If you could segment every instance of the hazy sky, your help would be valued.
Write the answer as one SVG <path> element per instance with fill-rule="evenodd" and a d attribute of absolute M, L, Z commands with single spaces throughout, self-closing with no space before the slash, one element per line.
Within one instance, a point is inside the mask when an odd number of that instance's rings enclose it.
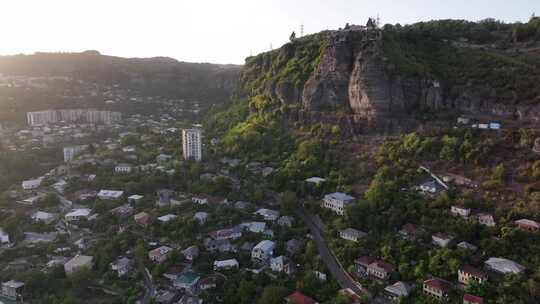
<path fill-rule="evenodd" d="M 313 33 L 325 29 L 333 29 L 344 26 L 346 22 L 353 24 L 365 24 L 368 17 L 379 14 L 382 23 L 405 23 L 444 18 L 478 20 L 490 17 L 510 22 L 527 20 L 534 11 L 540 14 L 540 0 L 339 0 L 142 0 L 0 0 L 0 54 L 32 53 L 36 51 L 82 51 L 94 48 L 104 54 L 131 57 L 168 56 L 184 61 L 227 63 L 243 63 L 246 56 L 268 50 L 271 44 L 275 48 L 286 42 L 292 30 L 299 32 L 300 24 L 304 24 L 305 33 Z"/>

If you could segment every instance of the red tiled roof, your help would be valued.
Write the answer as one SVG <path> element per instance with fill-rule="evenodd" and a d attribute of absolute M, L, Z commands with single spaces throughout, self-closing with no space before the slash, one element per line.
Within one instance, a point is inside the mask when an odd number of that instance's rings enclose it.
<path fill-rule="evenodd" d="M 317 302 L 311 298 L 306 296 L 299 291 L 295 291 L 293 294 L 289 295 L 286 299 L 289 303 L 300 304 L 316 304 Z"/>
<path fill-rule="evenodd" d="M 445 292 L 449 292 L 452 288 L 451 284 L 448 282 L 437 278 L 433 278 L 424 281 L 424 285 L 426 285 L 432 288 L 441 290 Z"/>
<path fill-rule="evenodd" d="M 367 267 L 369 264 L 373 263 L 376 259 L 369 256 L 362 256 L 358 258 L 355 261 L 356 264 L 360 264 Z"/>
<path fill-rule="evenodd" d="M 466 300 L 469 303 L 479 304 L 483 304 L 484 303 L 483 298 L 468 294 L 465 294 L 463 298 L 464 303 Z"/>
<path fill-rule="evenodd" d="M 487 278 L 487 277 L 486 273 L 481 270 L 476 268 L 469 265 L 465 265 L 459 270 L 461 271 L 468 274 L 473 275 L 473 276 L 483 278 Z"/>
<path fill-rule="evenodd" d="M 391 264 L 381 260 L 376 260 L 376 261 L 370 264 L 369 266 L 371 267 L 373 266 L 378 267 L 383 269 L 388 273 L 390 273 L 394 271 L 395 267 Z"/>

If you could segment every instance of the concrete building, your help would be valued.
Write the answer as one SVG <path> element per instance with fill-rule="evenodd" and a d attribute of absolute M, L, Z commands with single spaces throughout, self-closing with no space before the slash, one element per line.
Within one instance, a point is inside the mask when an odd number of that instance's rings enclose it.
<path fill-rule="evenodd" d="M 16 300 L 21 297 L 22 291 L 23 287 L 24 289 L 24 283 L 12 280 L 10 280 L 10 281 L 2 283 L 1 295 L 6 298 L 10 300 Z"/>
<path fill-rule="evenodd" d="M 483 284 L 488 278 L 487 274 L 481 270 L 471 266 L 467 265 L 464 266 L 458 270 L 458 281 L 463 284 L 468 284 L 471 282 L 475 282 L 481 284 Z"/>
<path fill-rule="evenodd" d="M 98 194 L 97 195 L 99 199 L 105 200 L 109 200 L 118 199 L 123 196 L 124 192 L 123 191 L 109 190 L 100 190 Z"/>
<path fill-rule="evenodd" d="M 338 192 L 325 195 L 323 199 L 322 206 L 323 207 L 331 210 L 339 215 L 344 215 L 346 207 L 354 202 L 355 198 L 351 196 L 344 193 Z"/>
<path fill-rule="evenodd" d="M 517 274 L 521 273 L 525 271 L 525 267 L 511 260 L 505 258 L 497 257 L 492 257 L 484 262 L 486 269 L 502 274 Z"/>
<path fill-rule="evenodd" d="M 268 259 L 272 257 L 274 249 L 275 249 L 276 245 L 274 242 L 268 240 L 264 240 L 259 243 L 253 248 L 251 256 L 253 260 L 259 261 L 260 262 L 264 262 L 268 261 Z"/>
<path fill-rule="evenodd" d="M 64 265 L 64 269 L 67 276 L 69 276 L 83 269 L 86 269 L 91 270 L 93 266 L 93 256 L 76 255 Z"/>
<path fill-rule="evenodd" d="M 227 269 L 231 269 L 240 267 L 239 266 L 239 264 L 237 260 L 235 259 L 229 259 L 227 260 L 218 260 L 214 261 L 213 268 L 214 266 L 214 270 Z"/>
<path fill-rule="evenodd" d="M 82 152 L 86 150 L 89 147 L 86 145 L 80 145 L 76 146 L 63 147 L 64 162 L 66 162 L 66 163 L 71 161 Z"/>
<path fill-rule="evenodd" d="M 202 150 L 201 129 L 182 129 L 182 135 L 183 155 L 185 160 L 189 160 L 189 159 L 197 161 L 202 161 Z"/>
<path fill-rule="evenodd" d="M 0 229 L 0 245 L 4 244 L 8 244 L 10 243 L 10 239 L 8 234 L 1 228 Z"/>

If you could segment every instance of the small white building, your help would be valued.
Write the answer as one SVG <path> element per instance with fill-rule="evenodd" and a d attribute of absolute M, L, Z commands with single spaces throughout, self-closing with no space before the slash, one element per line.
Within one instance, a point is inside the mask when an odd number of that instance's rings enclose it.
<path fill-rule="evenodd" d="M 179 216 L 172 214 L 168 214 L 157 218 L 157 220 L 163 223 L 167 223 L 177 218 Z"/>
<path fill-rule="evenodd" d="M 102 199 L 103 200 L 111 200 L 118 199 L 122 197 L 124 193 L 123 191 L 109 190 L 100 190 L 98 194 L 97 193 L 98 198 Z"/>
<path fill-rule="evenodd" d="M 460 216 L 464 218 L 468 218 L 469 217 L 471 213 L 471 209 L 460 206 L 454 205 L 452 206 L 451 207 L 451 213 L 456 216 Z"/>
<path fill-rule="evenodd" d="M 31 190 L 39 188 L 41 184 L 42 180 L 42 178 L 38 178 L 36 179 L 24 180 L 22 183 L 22 188 L 25 190 Z"/>
<path fill-rule="evenodd" d="M 480 224 L 489 227 L 493 227 L 497 224 L 496 223 L 492 214 L 486 213 L 481 213 L 477 215 L 479 225 Z"/>
<path fill-rule="evenodd" d="M 269 221 L 276 221 L 279 217 L 280 214 L 279 211 L 272 210 L 263 208 L 256 211 L 255 214 L 263 217 L 264 220 Z"/>
<path fill-rule="evenodd" d="M 144 197 L 145 196 L 134 194 L 136 195 L 132 195 L 128 197 L 128 202 L 135 205 L 139 203 L 140 203 L 140 202 Z"/>
<path fill-rule="evenodd" d="M 10 243 L 10 239 L 8 234 L 1 228 L 0 229 L 0 245 L 4 244 L 8 244 Z"/>
<path fill-rule="evenodd" d="M 276 244 L 272 241 L 268 240 L 264 240 L 260 242 L 252 249 L 251 257 L 252 259 L 257 261 L 264 262 L 268 261 L 269 258 L 272 257 Z"/>
<path fill-rule="evenodd" d="M 353 228 L 348 228 L 341 231 L 340 232 L 340 237 L 343 239 L 351 241 L 358 242 L 359 240 L 367 235 L 368 234 L 364 232 Z"/>
<path fill-rule="evenodd" d="M 453 239 L 453 237 L 439 233 L 437 233 L 432 235 L 432 243 L 437 246 L 444 248 L 449 246 Z"/>
<path fill-rule="evenodd" d="M 56 220 L 58 216 L 59 215 L 51 213 L 40 211 L 38 211 L 33 214 L 32 215 L 31 217 L 34 222 L 41 222 L 46 224 L 50 224 Z"/>
<path fill-rule="evenodd" d="M 323 197 L 322 207 L 329 209 L 339 215 L 344 215 L 347 206 L 351 205 L 355 200 L 355 198 L 351 196 L 344 193 L 338 192 L 328 194 Z"/>
<path fill-rule="evenodd" d="M 91 213 L 91 210 L 87 208 L 82 208 L 80 209 L 75 209 L 71 212 L 66 214 L 65 216 L 65 220 L 68 222 L 77 221 L 84 219 L 88 219 Z"/>
<path fill-rule="evenodd" d="M 133 166 L 129 164 L 119 164 L 114 167 L 114 173 L 123 174 L 127 174 L 132 172 L 133 170 Z"/>
<path fill-rule="evenodd" d="M 239 268 L 239 264 L 237 260 L 235 259 L 229 259 L 227 260 L 218 260 L 214 261 L 214 270 L 227 269 Z"/>
<path fill-rule="evenodd" d="M 93 266 L 93 256 L 77 255 L 74 257 L 65 264 L 64 265 L 65 274 L 69 276 L 83 269 L 86 269 L 91 270 Z"/>
<path fill-rule="evenodd" d="M 270 267 L 272 271 L 277 272 L 282 272 L 288 274 L 292 274 L 294 269 L 293 265 L 290 261 L 286 256 L 278 256 L 280 257 L 272 258 L 270 260 Z"/>

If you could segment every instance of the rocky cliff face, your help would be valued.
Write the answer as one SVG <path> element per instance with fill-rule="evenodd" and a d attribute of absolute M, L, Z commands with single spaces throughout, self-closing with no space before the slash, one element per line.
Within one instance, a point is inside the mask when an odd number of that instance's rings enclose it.
<path fill-rule="evenodd" d="M 314 37 L 305 37 L 271 53 L 260 55 L 254 60 L 248 60 L 246 67 L 252 74 L 244 72 L 244 82 L 249 84 L 253 93 L 263 94 L 272 100 L 285 105 L 294 105 L 291 118 L 310 123 L 320 121 L 338 124 L 357 132 L 375 130 L 396 131 L 412 128 L 419 123 L 419 114 L 424 112 L 439 113 L 468 114 L 486 120 L 518 120 L 535 123 L 538 121 L 540 94 L 534 103 L 522 100 L 508 88 L 515 80 L 510 76 L 508 80 L 509 84 L 501 84 L 505 90 L 493 87 L 489 81 L 480 77 L 472 78 L 459 70 L 467 70 L 467 62 L 463 62 L 463 67 L 450 64 L 441 68 L 435 60 L 429 68 L 435 72 L 406 73 L 387 54 L 383 31 L 355 27 L 344 30 L 323 32 Z M 296 73 L 289 61 L 299 62 L 299 56 L 312 56 L 306 61 L 314 66 L 312 70 Z M 314 54 L 309 52 L 308 39 L 318 40 L 319 54 Z M 517 73 L 512 66 L 494 66 L 493 69 L 508 69 L 505 74 Z M 454 79 L 444 79 L 448 70 L 463 77 Z M 534 99 L 536 92 L 528 95 Z M 254 78 L 254 70 L 259 74 Z M 491 71 L 491 67 L 487 66 L 487 71 Z"/>

